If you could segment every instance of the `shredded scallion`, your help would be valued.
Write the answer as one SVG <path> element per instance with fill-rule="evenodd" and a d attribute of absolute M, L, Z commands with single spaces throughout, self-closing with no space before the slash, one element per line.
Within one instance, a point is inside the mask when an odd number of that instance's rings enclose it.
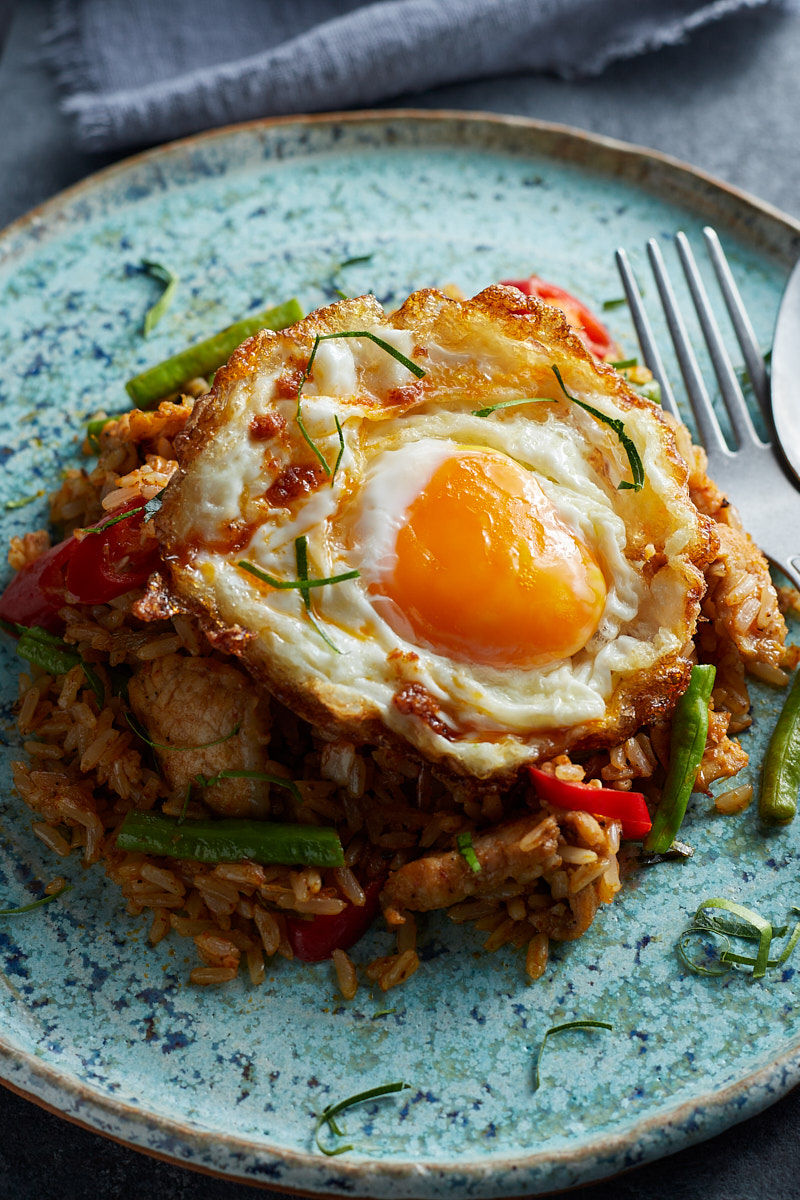
<path fill-rule="evenodd" d="M 279 580 L 265 572 L 247 560 L 239 560 L 237 565 L 263 582 L 278 590 L 300 590 L 303 595 L 308 588 L 318 588 L 358 578 L 360 573 L 357 569 L 337 575 L 319 579 Z"/>
<path fill-rule="evenodd" d="M 142 260 L 142 267 L 147 274 L 161 282 L 165 287 L 159 299 L 146 312 L 143 325 L 143 333 L 146 338 L 166 312 L 172 301 L 174 294 L 179 282 L 179 276 L 158 262 Z"/>
<path fill-rule="evenodd" d="M 14 500 L 10 500 L 5 503 L 5 509 L 9 511 L 22 508 L 32 503 L 37 499 L 44 495 L 44 489 L 40 489 L 36 493 Z"/>
<path fill-rule="evenodd" d="M 125 715 L 127 723 L 135 734 L 148 745 L 153 748 L 173 751 L 193 751 L 212 747 L 226 742 L 234 737 L 239 731 L 241 725 L 240 721 L 236 723 L 229 733 L 211 741 L 193 746 L 182 746 L 159 743 L 152 740 L 144 727 L 131 712 L 126 712 Z"/>
<path fill-rule="evenodd" d="M 54 892 L 43 896 L 37 900 L 21 906 L 0 911 L 0 917 L 4 917 L 20 915 L 40 908 L 57 899 L 67 892 L 72 890 L 72 885 L 68 884 L 64 884 L 61 888 Z"/>
<path fill-rule="evenodd" d="M 623 481 L 618 484 L 618 490 L 630 490 L 639 491 L 643 487 L 645 478 L 643 464 L 635 444 L 625 431 L 623 420 L 613 418 L 573 396 L 568 392 L 563 381 L 559 368 L 553 363 L 552 369 L 566 398 L 576 404 L 598 420 L 610 427 L 616 434 L 622 446 L 626 453 L 633 477 L 633 482 Z"/>
<path fill-rule="evenodd" d="M 537 1090 L 540 1083 L 539 1070 L 545 1047 L 549 1038 L 555 1034 L 572 1030 L 589 1030 L 596 1029 L 613 1030 L 613 1025 L 607 1022 L 592 1020 L 575 1020 L 551 1027 L 545 1032 L 535 1061 L 533 1091 Z"/>
<path fill-rule="evenodd" d="M 203 788 L 211 787 L 226 779 L 248 779 L 267 782 L 284 788 L 290 791 L 298 804 L 303 804 L 303 798 L 296 783 L 289 779 L 273 774 L 256 770 L 236 769 L 226 769 L 213 776 L 206 777 L 202 775 L 195 776 L 192 782 Z"/>
<path fill-rule="evenodd" d="M 527 397 L 500 402 L 496 404 L 472 411 L 472 415 L 483 418 L 488 416 L 496 411 L 516 406 L 533 403 L 553 403 L 549 397 Z"/>
<path fill-rule="evenodd" d="M 481 872 L 482 868 L 476 854 L 473 846 L 472 835 L 470 831 L 466 831 L 457 835 L 456 841 L 458 850 L 465 860 L 470 869 L 476 874 Z"/>
<path fill-rule="evenodd" d="M 343 1136 L 343 1132 L 339 1127 L 335 1120 L 336 1115 L 357 1105 L 405 1090 L 411 1090 L 411 1085 L 404 1082 L 394 1082 L 363 1091 L 334 1104 L 327 1106 L 317 1119 L 314 1135 L 318 1149 L 325 1155 L 330 1157 L 339 1155 L 354 1149 L 352 1144 L 331 1148 L 327 1148 L 322 1142 L 320 1136 L 323 1125 L 327 1125 L 330 1130 L 337 1136 Z"/>

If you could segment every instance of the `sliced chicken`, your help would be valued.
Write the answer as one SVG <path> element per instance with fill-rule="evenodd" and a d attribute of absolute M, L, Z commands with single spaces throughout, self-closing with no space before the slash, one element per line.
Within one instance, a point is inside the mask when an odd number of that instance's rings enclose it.
<path fill-rule="evenodd" d="M 174 790 L 183 792 L 198 775 L 209 779 L 227 770 L 265 771 L 270 733 L 270 712 L 267 702 L 257 694 L 250 679 L 235 667 L 210 659 L 170 654 L 146 663 L 129 682 L 129 697 L 134 712 L 152 740 L 167 783 Z M 250 779 L 224 779 L 197 792 L 207 806 L 223 817 L 264 817 L 269 811 L 269 783 Z"/>
<path fill-rule="evenodd" d="M 556 853 L 560 828 L 553 817 L 538 814 L 522 817 L 498 826 L 489 832 L 473 835 L 473 849 L 482 870 L 475 872 L 459 851 L 429 855 L 406 864 L 391 875 L 381 895 L 381 903 L 389 924 L 403 924 L 403 910 L 424 911 L 449 907 L 472 896 L 505 898 L 520 893 L 541 876 L 546 865 L 550 870 L 559 863 Z"/>

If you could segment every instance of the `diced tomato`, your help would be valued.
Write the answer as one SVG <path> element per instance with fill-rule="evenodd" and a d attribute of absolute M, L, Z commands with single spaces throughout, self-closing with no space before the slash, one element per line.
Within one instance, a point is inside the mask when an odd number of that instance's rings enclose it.
<path fill-rule="evenodd" d="M 563 781 L 541 770 L 531 767 L 529 771 L 539 796 L 547 802 L 563 809 L 589 812 L 593 815 L 621 820 L 623 837 L 629 840 L 642 840 L 650 830 L 652 825 L 644 795 L 636 792 L 623 792 L 612 789 L 596 788 L 580 783 Z"/>
<path fill-rule="evenodd" d="M 289 916 L 286 921 L 288 940 L 296 957 L 303 961 L 314 962 L 330 958 L 334 949 L 346 950 L 358 941 L 373 922 L 379 908 L 379 896 L 384 880 L 379 878 L 365 888 L 365 904 L 361 907 L 350 904 L 338 915 L 319 915 L 308 921 Z"/>
<path fill-rule="evenodd" d="M 74 535 L 55 546 L 18 572 L 0 597 L 0 618 L 10 623 L 40 627 L 57 633 L 61 628 L 58 611 L 69 601 L 91 604 L 106 603 L 130 590 L 142 586 L 159 563 L 159 550 L 156 542 L 144 532 L 142 511 L 90 534 L 80 540 Z M 142 500 L 128 502 L 118 513 L 142 508 Z"/>
<path fill-rule="evenodd" d="M 159 561 L 158 545 L 145 530 L 142 510 L 123 520 L 99 526 L 100 532 L 88 534 L 77 543 L 70 558 L 66 576 L 67 587 L 80 603 L 97 604 L 106 603 L 132 589 L 143 586 Z M 113 516 L 136 509 L 142 509 L 142 500 L 134 500 L 114 512 Z"/>
<path fill-rule="evenodd" d="M 588 349 L 600 359 L 605 359 L 616 355 L 617 347 L 607 328 L 586 305 L 565 290 L 532 274 L 528 279 L 502 281 L 505 285 L 515 287 L 525 295 L 535 297 L 560 309 L 566 317 L 569 324 L 580 337 Z"/>
<path fill-rule="evenodd" d="M 37 626 L 56 633 L 63 627 L 57 612 L 65 603 L 66 582 L 65 577 L 72 555 L 77 544 L 74 538 L 68 538 L 51 548 L 34 561 L 18 571 L 0 597 L 0 618 L 8 622 L 28 626 Z"/>

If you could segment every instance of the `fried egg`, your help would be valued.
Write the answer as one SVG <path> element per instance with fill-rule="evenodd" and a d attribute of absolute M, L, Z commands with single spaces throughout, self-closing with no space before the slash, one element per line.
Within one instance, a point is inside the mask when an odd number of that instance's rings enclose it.
<path fill-rule="evenodd" d="M 212 641 L 241 656 L 254 676 L 298 714 L 330 732 L 361 742 L 401 742 L 426 759 L 464 777 L 509 782 L 521 766 L 567 750 L 615 744 L 643 723 L 668 713 L 687 681 L 705 566 L 715 552 L 713 528 L 688 497 L 686 466 L 660 410 L 630 390 L 618 374 L 592 358 L 555 310 L 499 285 L 461 303 L 432 290 L 418 292 L 390 316 L 369 296 L 323 308 L 283 333 L 262 332 L 241 345 L 196 407 L 178 450 L 179 465 L 156 519 L 173 598 L 200 618 Z"/>

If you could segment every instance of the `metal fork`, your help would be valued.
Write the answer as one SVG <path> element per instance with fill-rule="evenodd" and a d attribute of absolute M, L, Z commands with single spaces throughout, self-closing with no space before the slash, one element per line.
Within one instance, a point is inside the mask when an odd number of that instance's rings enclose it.
<path fill-rule="evenodd" d="M 782 571 L 796 587 L 800 587 L 800 492 L 791 480 L 776 444 L 763 441 L 756 432 L 741 388 L 719 330 L 688 239 L 681 231 L 674 240 L 737 445 L 732 449 L 724 437 L 697 362 L 657 240 L 653 237 L 647 244 L 648 255 L 700 439 L 708 457 L 709 475 L 740 511 L 743 524 L 770 561 Z M 769 382 L 762 354 L 715 230 L 707 227 L 703 231 L 708 252 L 743 355 L 752 386 L 770 430 Z M 661 386 L 662 407 L 680 419 L 677 403 L 670 387 L 627 255 L 623 249 L 617 249 L 616 260 L 645 362 Z"/>

